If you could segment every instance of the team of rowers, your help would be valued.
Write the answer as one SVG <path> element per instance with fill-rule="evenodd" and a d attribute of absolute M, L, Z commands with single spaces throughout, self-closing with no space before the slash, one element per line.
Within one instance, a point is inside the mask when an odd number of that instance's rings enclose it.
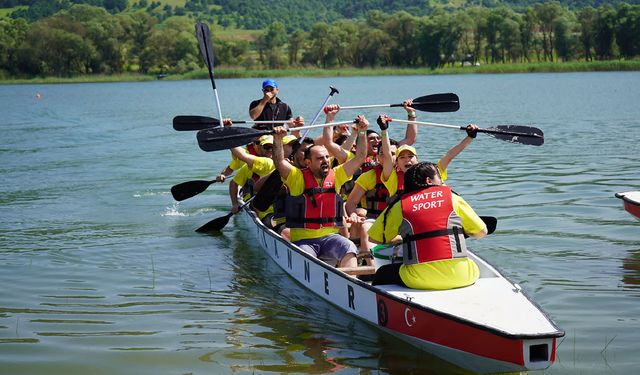
<path fill-rule="evenodd" d="M 233 213 L 239 210 L 239 195 L 245 202 L 252 198 L 252 207 L 264 224 L 311 255 L 339 268 L 355 268 L 360 263 L 371 265 L 371 250 L 377 244 L 402 244 L 404 262 L 381 267 L 373 278 L 373 284 L 394 283 L 417 289 L 449 289 L 473 284 L 479 276 L 478 266 L 467 256 L 465 236 L 480 238 L 487 234 L 486 225 L 467 203 L 444 183 L 447 178 L 447 168 L 455 157 L 471 144 L 477 132 L 474 124 L 467 125 L 467 136 L 444 154 L 437 163 L 418 162 L 418 153 L 413 146 L 417 137 L 416 113 L 410 99 L 403 102 L 409 120 L 404 139 L 397 141 L 389 138 L 387 130 L 391 119 L 383 114 L 377 120 L 380 132 L 373 130 L 364 115 L 357 116 L 352 125 L 325 126 L 321 136 L 314 139 L 302 136 L 295 129 L 305 124 L 302 117 L 293 118 L 291 108 L 278 97 L 279 89 L 276 81 L 269 79 L 262 83 L 263 97 L 250 103 L 250 117 L 257 121 L 289 120 L 287 126 L 256 125 L 255 127 L 273 129 L 275 134 L 263 136 L 246 146 L 231 149 L 232 161 L 217 178 L 221 181 L 236 172 L 228 187 Z M 327 123 L 331 123 L 340 110 L 340 105 L 327 105 L 325 109 Z M 224 126 L 231 126 L 231 120 L 224 120 Z"/>

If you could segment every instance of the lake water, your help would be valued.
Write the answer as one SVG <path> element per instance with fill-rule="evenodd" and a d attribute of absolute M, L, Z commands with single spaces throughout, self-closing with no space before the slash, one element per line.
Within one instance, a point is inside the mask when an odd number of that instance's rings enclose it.
<path fill-rule="evenodd" d="M 170 120 L 181 113 L 218 117 L 210 81 L 123 83 L 0 86 L 0 374 L 95 374 L 340 373 L 351 374 L 464 373 L 460 369 L 424 354 L 341 312 L 304 291 L 262 255 L 244 221 L 232 219 L 219 236 L 195 234 L 194 228 L 229 211 L 227 184 L 215 184 L 197 197 L 178 203 L 172 200 L 170 186 L 187 180 L 209 179 L 229 162 L 229 152 L 204 153 L 198 148 L 194 132 L 174 132 Z M 281 97 L 310 122 L 334 84 L 341 92 L 331 102 L 345 105 L 399 103 L 404 99 L 441 92 L 458 93 L 462 107 L 457 113 L 419 113 L 419 120 L 461 125 L 475 121 L 481 128 L 504 123 L 537 126 L 545 131 L 545 145 L 538 147 L 513 144 L 482 135 L 449 166 L 449 182 L 480 214 L 499 217 L 498 231 L 482 240 L 471 242 L 471 247 L 523 287 L 567 333 L 559 342 L 558 359 L 546 374 L 632 373 L 640 369 L 640 223 L 625 212 L 613 193 L 640 189 L 640 73 L 609 73 L 306 78 L 280 78 Z M 260 96 L 260 79 L 216 80 L 224 116 L 248 120 L 248 102 Z M 417 147 L 422 159 L 435 160 L 466 135 L 461 131 L 421 127 Z M 402 108 L 386 108 L 391 117 L 405 118 Z M 337 119 L 348 119 L 357 113 L 344 111 Z M 380 110 L 363 112 L 373 120 Z M 402 126 L 391 130 L 397 136 L 403 133 Z"/>

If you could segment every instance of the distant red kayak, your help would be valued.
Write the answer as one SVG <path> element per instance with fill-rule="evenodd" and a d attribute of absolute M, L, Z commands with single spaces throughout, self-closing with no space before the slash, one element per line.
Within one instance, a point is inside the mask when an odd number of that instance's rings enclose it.
<path fill-rule="evenodd" d="M 638 219 L 640 219 L 640 191 L 629 191 L 631 192 L 616 193 L 615 196 L 623 200 L 624 209 Z"/>

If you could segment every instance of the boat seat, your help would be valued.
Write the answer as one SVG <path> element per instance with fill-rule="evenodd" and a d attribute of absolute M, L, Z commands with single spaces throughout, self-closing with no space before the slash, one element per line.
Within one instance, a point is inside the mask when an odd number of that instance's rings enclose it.
<path fill-rule="evenodd" d="M 352 267 L 336 268 L 339 270 L 349 275 L 355 276 L 364 275 L 371 275 L 375 274 L 375 267 L 373 266 L 359 266 L 357 267 Z"/>

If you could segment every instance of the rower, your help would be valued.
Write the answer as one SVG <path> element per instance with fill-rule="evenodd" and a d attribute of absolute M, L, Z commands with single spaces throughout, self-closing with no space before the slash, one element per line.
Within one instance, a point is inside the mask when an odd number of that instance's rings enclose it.
<path fill-rule="evenodd" d="M 414 289 L 442 290 L 463 287 L 475 283 L 479 276 L 479 268 L 468 256 L 464 234 L 478 239 L 487 235 L 487 227 L 465 200 L 453 192 L 450 187 L 444 185 L 435 164 L 426 162 L 421 162 L 409 168 L 405 174 L 404 193 L 387 207 L 383 213 L 378 217 L 369 231 L 370 240 L 377 243 L 388 243 L 400 234 L 403 248 L 403 263 L 381 267 L 373 282 L 374 284 L 391 283 L 403 284 Z M 391 276 L 389 280 L 381 281 L 380 275 Z"/>
<path fill-rule="evenodd" d="M 319 145 L 314 145 L 307 148 L 304 157 L 304 162 L 307 168 L 300 169 L 285 160 L 282 141 L 287 129 L 276 126 L 274 138 L 274 161 L 283 181 L 289 190 L 286 206 L 286 225 L 290 230 L 291 240 L 304 251 L 332 265 L 342 267 L 357 267 L 356 247 L 350 240 L 338 234 L 339 230 L 343 225 L 343 201 L 339 194 L 340 188 L 344 182 L 349 180 L 360 166 L 366 157 L 366 130 L 369 122 L 362 116 L 358 116 L 355 121 L 358 125 L 358 137 L 356 154 L 354 158 L 334 168 L 330 168 L 330 157 L 326 147 Z"/>

